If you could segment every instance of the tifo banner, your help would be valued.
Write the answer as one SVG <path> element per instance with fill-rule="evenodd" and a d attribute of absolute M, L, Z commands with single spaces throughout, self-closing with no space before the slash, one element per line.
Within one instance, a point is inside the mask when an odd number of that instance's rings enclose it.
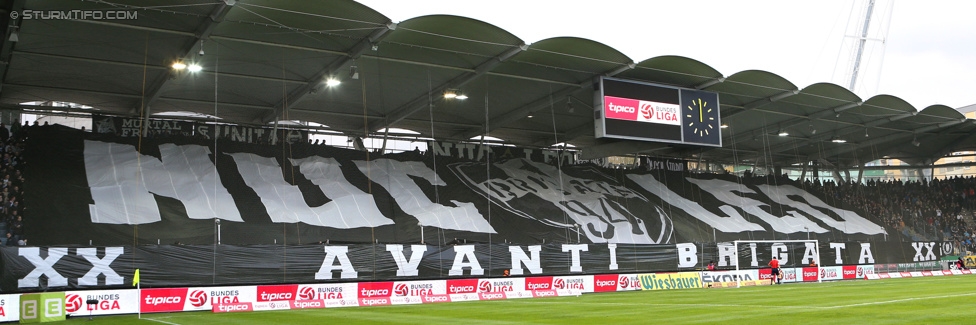
<path fill-rule="evenodd" d="M 666 244 L 729 241 L 745 237 L 760 239 L 800 239 L 812 235 L 824 242 L 880 242 L 888 232 L 881 222 L 861 215 L 855 206 L 842 206 L 803 190 L 801 185 L 792 181 L 689 173 L 683 161 L 644 159 L 645 168 L 618 170 L 587 164 L 576 164 L 571 151 L 485 146 L 469 143 L 430 142 L 428 151 L 384 154 L 308 144 L 304 133 L 279 129 L 281 141 L 269 145 L 272 129 L 227 125 L 192 124 L 192 136 L 122 137 L 119 132 L 88 133 L 59 126 L 33 128 L 27 146 L 45 150 L 26 150 L 25 178 L 30 180 L 30 223 L 44 226 L 25 227 L 32 245 L 70 245 L 185 244 L 222 244 L 257 245 L 366 242 L 455 244 L 468 242 Z M 146 124 L 152 129 L 185 131 L 186 124 L 150 120 Z M 109 122 L 136 128 L 143 125 L 120 118 L 109 118 Z"/>
<path fill-rule="evenodd" d="M 98 115 L 92 115 L 92 132 L 100 134 L 106 134 L 124 137 L 164 138 L 175 137 L 196 137 L 208 140 L 212 140 L 216 138 L 239 142 L 259 144 L 270 144 L 281 142 L 293 144 L 306 142 L 308 138 L 308 132 L 302 130 L 280 129 L 276 134 L 273 127 L 253 127 L 223 124 L 206 124 L 184 121 L 151 118 L 146 120 L 135 117 L 121 117 Z"/>
<path fill-rule="evenodd" d="M 822 278 L 826 280 L 857 277 L 874 272 L 876 266 L 840 267 L 851 262 L 890 262 L 926 256 L 912 248 L 930 246 L 936 243 L 895 243 L 888 245 L 881 243 L 820 243 L 821 260 L 828 264 L 820 270 L 812 266 L 794 274 L 788 270 L 808 264 L 803 258 L 816 259 L 805 246 L 792 249 L 785 244 L 765 243 L 756 246 L 754 254 L 736 256 L 736 252 L 723 244 L 703 246 L 687 243 L 660 245 L 583 244 L 510 245 L 500 244 L 460 244 L 447 246 L 387 244 L 307 245 L 282 246 L 262 245 L 164 245 L 89 247 L 0 247 L 3 268 L 0 274 L 0 289 L 7 293 L 67 289 L 130 288 L 135 270 L 140 269 L 142 287 L 229 286 L 260 283 L 374 281 L 371 288 L 356 288 L 341 284 L 320 283 L 312 286 L 261 286 L 258 301 L 277 300 L 281 295 L 291 299 L 314 300 L 356 298 L 365 291 L 370 296 L 416 296 L 528 290 L 552 290 L 567 289 L 612 291 L 614 287 L 624 290 L 638 290 L 643 280 L 628 274 L 703 269 L 705 252 L 717 252 L 718 266 L 726 271 L 700 273 L 699 282 L 728 282 L 736 279 L 761 280 L 769 278 L 768 268 L 756 270 L 775 256 L 782 261 L 786 282 Z M 213 303 L 237 299 L 239 288 L 231 287 L 198 288 L 193 301 L 150 300 L 152 309 L 170 303 L 190 303 L 200 310 L 208 310 Z M 475 282 L 471 277 L 499 277 L 507 273 L 517 277 L 492 279 Z M 619 276 L 600 275 L 598 282 L 582 276 L 588 274 L 614 274 Z M 431 283 L 431 279 L 451 279 L 445 284 Z M 733 271 L 738 262 L 743 271 Z M 937 254 L 928 258 L 942 258 Z"/>
<path fill-rule="evenodd" d="M 139 137 L 141 132 L 143 137 L 163 137 L 182 136 L 187 137 L 193 135 L 194 122 L 190 122 L 173 120 L 153 119 L 148 119 L 144 125 L 143 118 L 118 117 L 99 115 L 92 115 L 92 132 L 116 135 L 122 137 Z"/>

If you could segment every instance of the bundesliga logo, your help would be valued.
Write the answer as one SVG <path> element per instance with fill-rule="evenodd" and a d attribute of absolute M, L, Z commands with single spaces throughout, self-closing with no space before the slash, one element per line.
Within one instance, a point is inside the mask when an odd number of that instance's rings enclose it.
<path fill-rule="evenodd" d="M 187 298 L 191 305 L 195 307 L 200 307 L 207 303 L 207 295 L 204 291 L 198 290 L 194 290 Z"/>
<path fill-rule="evenodd" d="M 645 119 L 651 119 L 654 113 L 654 109 L 652 105 L 649 103 L 641 103 L 640 107 L 640 111 L 642 115 Z"/>

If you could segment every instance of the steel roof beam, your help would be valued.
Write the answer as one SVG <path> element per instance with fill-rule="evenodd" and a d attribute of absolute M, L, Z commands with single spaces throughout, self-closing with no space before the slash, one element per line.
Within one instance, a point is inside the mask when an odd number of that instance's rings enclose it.
<path fill-rule="evenodd" d="M 383 28 L 376 29 L 369 35 L 362 39 L 340 58 L 334 61 L 311 77 L 306 84 L 291 92 L 277 104 L 274 107 L 274 112 L 261 117 L 261 121 L 265 123 L 271 122 L 277 117 L 282 116 L 284 112 L 292 108 L 304 99 L 307 95 L 315 92 L 322 84 L 325 78 L 331 74 L 333 74 L 343 66 L 350 63 L 362 56 L 367 50 L 371 50 L 372 46 L 379 42 L 397 28 L 397 23 L 387 22 Z"/>
<path fill-rule="evenodd" d="M 769 97 L 759 99 L 749 103 L 747 103 L 743 106 L 742 110 L 734 112 L 722 117 L 724 119 L 731 118 L 731 117 L 750 110 L 765 106 L 788 97 L 793 96 L 800 93 L 800 90 L 789 90 L 774 95 Z"/>
<path fill-rule="evenodd" d="M 527 45 L 521 44 L 506 51 L 478 65 L 473 72 L 464 73 L 436 87 L 432 91 L 433 94 L 439 94 L 448 89 L 459 88 L 481 76 L 486 74 L 506 60 L 519 53 L 528 49 Z M 425 92 L 397 108 L 389 114 L 384 122 L 369 127 L 370 132 L 375 132 L 378 130 L 389 127 L 422 109 L 429 106 L 427 102 L 429 95 Z M 434 96 L 435 100 L 441 100 L 441 96 Z"/>
<path fill-rule="evenodd" d="M 0 93 L 2 93 L 5 78 L 10 66 L 10 61 L 12 57 L 13 49 L 15 47 L 16 43 L 9 40 L 10 34 L 16 29 L 19 33 L 19 23 L 11 18 L 9 13 L 22 11 L 26 0 L 15 0 L 7 3 L 10 5 L 1 9 L 10 10 L 3 14 L 4 19 L 0 20 L 9 22 L 3 26 L 3 38 L 0 42 L 2 42 L 0 48 Z"/>
<path fill-rule="evenodd" d="M 611 77 L 624 72 L 635 68 L 636 64 L 631 62 L 594 77 L 590 80 L 582 82 L 573 87 L 569 87 L 561 89 L 554 93 L 539 98 L 527 104 L 510 111 L 492 120 L 487 131 L 489 132 L 526 117 L 527 115 L 540 109 L 548 106 L 555 102 L 561 102 L 566 97 L 577 91 L 586 87 L 597 81 L 600 76 Z M 461 138 L 470 138 L 481 134 L 486 130 L 482 129 L 480 130 L 471 130 L 461 133 L 453 135 Z"/>
<path fill-rule="evenodd" d="M 834 156 L 857 150 L 862 148 L 899 140 L 905 138 L 909 134 L 896 134 L 877 138 L 876 138 L 853 145 L 839 147 L 828 151 L 824 151 L 818 155 L 814 155 L 808 156 L 808 159 L 817 159 Z M 912 131 L 911 135 L 914 135 L 952 126 L 966 122 L 968 119 L 965 118 L 953 121 L 945 122 L 916 129 Z"/>
<path fill-rule="evenodd" d="M 194 47 L 201 41 L 209 38 L 218 24 L 222 21 L 235 3 L 231 0 L 221 1 L 211 12 L 206 19 L 196 30 L 193 38 L 186 41 L 180 49 L 181 53 L 180 58 L 185 58 L 192 52 Z M 159 98 L 164 87 L 172 79 L 168 73 L 157 78 L 146 91 L 146 96 L 141 106 L 144 108 L 150 107 L 155 100 Z M 135 113 L 142 107 L 133 107 L 132 112 Z"/>

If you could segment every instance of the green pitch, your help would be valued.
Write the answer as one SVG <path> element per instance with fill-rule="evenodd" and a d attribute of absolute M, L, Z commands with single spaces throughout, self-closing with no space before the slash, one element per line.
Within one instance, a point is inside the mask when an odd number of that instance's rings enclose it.
<path fill-rule="evenodd" d="M 144 314 L 141 321 L 134 315 L 96 317 L 91 323 L 85 318 L 70 318 L 69 322 L 92 324 L 270 324 L 489 324 L 685 324 L 689 323 L 738 324 L 960 324 L 972 322 L 973 316 L 972 306 L 976 306 L 976 276 L 955 276 L 867 281 L 863 280 L 720 289 L 697 289 L 674 291 L 646 291 L 588 294 L 578 297 L 570 297 L 398 306 L 362 307 L 271 312 L 227 313 L 194 312 L 163 314 Z"/>

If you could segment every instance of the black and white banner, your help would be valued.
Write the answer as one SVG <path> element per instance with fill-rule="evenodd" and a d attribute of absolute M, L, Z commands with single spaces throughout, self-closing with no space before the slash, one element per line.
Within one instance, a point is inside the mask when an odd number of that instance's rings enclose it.
<path fill-rule="evenodd" d="M 434 279 L 501 276 L 507 269 L 512 276 L 639 273 L 702 270 L 709 261 L 716 261 L 720 270 L 751 269 L 764 267 L 773 256 L 782 262 L 783 267 L 803 267 L 820 259 L 823 266 L 838 265 L 894 264 L 934 262 L 945 256 L 938 248 L 941 242 L 876 242 L 872 243 L 844 242 L 833 243 L 821 242 L 817 256 L 817 246 L 812 243 L 767 243 L 741 244 L 737 255 L 731 243 L 707 244 L 686 243 L 650 245 L 615 244 L 556 244 L 534 245 L 474 244 L 443 245 L 393 244 L 309 245 L 288 246 L 276 245 L 239 246 L 235 245 L 159 245 L 91 247 L 0 247 L 3 265 L 0 288 L 4 292 L 17 292 L 79 288 L 129 287 L 135 269 L 140 269 L 142 287 L 170 287 L 216 285 L 331 282 Z"/>
<path fill-rule="evenodd" d="M 881 241 L 888 232 L 878 221 L 861 215 L 855 207 L 839 205 L 789 183 L 767 184 L 765 179 L 738 179 L 729 175 L 691 174 L 668 167 L 677 163 L 665 161 L 660 169 L 622 171 L 591 165 L 575 165 L 569 152 L 435 142 L 426 154 L 413 152 L 379 155 L 354 150 L 305 144 L 261 144 L 271 133 L 247 127 L 209 126 L 189 137 L 134 139 L 105 134 L 88 134 L 56 125 L 33 130 L 27 147 L 45 150 L 27 150 L 28 207 L 27 236 L 34 245 L 108 245 L 173 243 L 194 244 L 224 243 L 237 245 L 382 242 L 447 244 L 452 242 L 515 243 L 573 242 L 635 244 L 668 244 L 680 242 L 717 242 L 741 239 L 804 239 L 810 237 L 824 241 Z"/>

